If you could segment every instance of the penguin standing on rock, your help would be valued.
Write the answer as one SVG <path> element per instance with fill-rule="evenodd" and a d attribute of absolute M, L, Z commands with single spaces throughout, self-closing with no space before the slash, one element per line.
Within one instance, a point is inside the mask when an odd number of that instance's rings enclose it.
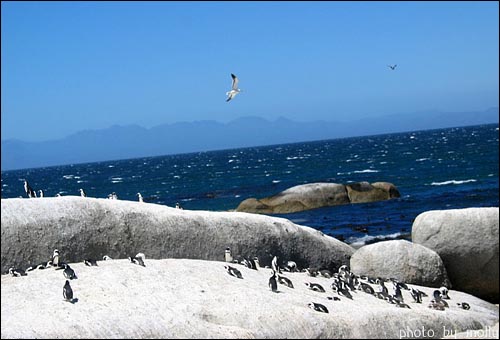
<path fill-rule="evenodd" d="M 268 284 L 272 291 L 274 292 L 278 292 L 276 276 L 276 273 L 273 269 L 272 274 L 273 275 L 269 278 L 269 282 Z"/>
<path fill-rule="evenodd" d="M 68 264 L 65 264 L 64 267 L 65 268 L 63 272 L 65 278 L 70 279 L 70 280 L 77 279 L 76 273 L 74 271 Z"/>
<path fill-rule="evenodd" d="M 63 296 L 66 302 L 74 303 L 78 300 L 73 298 L 73 291 L 68 280 L 67 279 L 63 288 Z"/>

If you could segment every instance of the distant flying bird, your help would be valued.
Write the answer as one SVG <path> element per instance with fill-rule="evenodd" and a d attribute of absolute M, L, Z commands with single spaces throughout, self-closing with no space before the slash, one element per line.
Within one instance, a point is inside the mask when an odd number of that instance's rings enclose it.
<path fill-rule="evenodd" d="M 390 70 L 394 70 L 396 68 L 397 64 L 393 64 L 395 65 L 386 65 L 390 68 L 392 69 Z"/>
<path fill-rule="evenodd" d="M 235 75 L 231 73 L 232 81 L 232 88 L 230 91 L 226 92 L 226 95 L 228 95 L 226 102 L 228 102 L 232 99 L 239 93 L 242 91 L 238 88 L 238 84 L 239 80 L 238 79 Z"/>

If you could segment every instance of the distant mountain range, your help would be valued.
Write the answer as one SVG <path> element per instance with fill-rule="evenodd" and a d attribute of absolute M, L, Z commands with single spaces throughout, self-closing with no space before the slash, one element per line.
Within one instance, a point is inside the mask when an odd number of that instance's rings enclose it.
<path fill-rule="evenodd" d="M 499 123 L 499 108 L 492 108 L 481 112 L 458 112 L 452 113 L 432 112 L 383 116 L 350 122 L 317 121 L 299 122 L 283 118 L 272 121 L 257 117 L 249 117 L 239 118 L 227 123 L 212 121 L 181 122 L 172 124 L 166 124 L 147 129 L 136 125 L 124 126 L 115 126 L 99 130 L 87 130 L 76 133 L 62 139 L 39 142 L 28 142 L 12 139 L 1 141 L 1 171 L 7 170 L 92 162 L 204 151 L 329 139 L 441 128 L 495 123 Z"/>

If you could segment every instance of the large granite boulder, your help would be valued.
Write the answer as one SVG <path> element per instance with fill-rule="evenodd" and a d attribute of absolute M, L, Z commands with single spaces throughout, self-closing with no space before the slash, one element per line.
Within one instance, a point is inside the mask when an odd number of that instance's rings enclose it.
<path fill-rule="evenodd" d="M 29 199 L 25 198 L 1 199 L 1 271 L 6 272 L 10 266 L 25 268 L 31 264 L 49 260 L 54 249 L 58 249 L 65 262 L 77 262 L 89 257 L 101 259 L 105 253 L 113 258 L 125 258 L 143 251 L 149 258 L 191 258 L 209 260 L 223 260 L 226 247 L 230 247 L 235 258 L 239 256 L 248 257 L 258 256 L 262 265 L 269 265 L 275 254 L 281 261 L 294 260 L 300 268 L 310 266 L 334 269 L 343 264 L 348 264 L 354 249 L 348 245 L 309 227 L 297 225 L 286 219 L 246 213 L 197 211 L 182 210 L 161 205 L 131 201 L 88 198 L 66 196 L 60 197 Z"/>
<path fill-rule="evenodd" d="M 395 278 L 403 282 L 433 287 L 450 286 L 445 266 L 437 253 L 421 245 L 404 240 L 392 240 L 390 241 L 384 241 L 361 247 L 353 254 L 350 261 L 351 271 L 359 275 L 367 275 L 372 277 Z"/>
<path fill-rule="evenodd" d="M 313 183 L 295 186 L 288 189 L 273 196 L 259 199 L 253 198 L 249 198 L 241 202 L 235 211 L 268 214 L 290 213 L 323 207 L 347 204 L 352 203 L 361 203 L 377 201 L 400 197 L 399 191 L 392 183 L 384 182 L 378 182 L 371 184 L 367 182 L 361 182 L 357 183 L 351 183 L 346 185 L 334 183 Z"/>
<path fill-rule="evenodd" d="M 488 300 L 498 302 L 499 296 L 499 210 L 497 206 L 489 208 L 474 208 L 428 211 L 417 216 L 412 227 L 412 241 L 434 250 L 440 255 L 445 265 L 450 279 L 454 288 L 465 291 Z"/>
<path fill-rule="evenodd" d="M 65 279 L 62 272 L 52 268 L 34 271 L 23 277 L 1 276 L 1 338 L 45 338 L 49 339 L 94 338 L 123 338 L 127 339 L 162 338 L 194 339 L 215 338 L 299 339 L 366 338 L 420 338 L 424 329 L 426 338 L 439 338 L 446 334 L 490 327 L 498 322 L 498 307 L 463 292 L 450 290 L 449 308 L 444 311 L 428 309 L 433 288 L 414 286 L 428 294 L 421 304 L 413 303 L 409 291 L 403 290 L 402 294 L 410 309 L 401 308 L 360 291 L 353 292 L 352 300 L 341 296 L 338 302 L 326 298 L 338 295 L 329 288 L 331 280 L 322 277 L 312 278 L 303 273 L 284 273 L 294 283 L 294 289 L 278 285 L 279 294 L 272 292 L 268 285 L 271 269 L 252 270 L 240 265 L 233 265 L 242 272 L 243 280 L 227 274 L 223 262 L 186 259 L 171 259 L 153 260 L 146 258 L 144 267 L 132 264 L 126 260 L 100 261 L 97 267 L 87 267 L 82 263 L 70 264 L 79 278 L 70 282 L 77 303 L 64 302 L 62 292 Z M 328 290 L 325 294 L 307 289 L 305 282 L 319 283 Z M 328 315 L 308 308 L 310 302 L 321 303 L 329 309 Z M 470 310 L 463 310 L 456 305 L 465 301 L 471 306 Z"/>

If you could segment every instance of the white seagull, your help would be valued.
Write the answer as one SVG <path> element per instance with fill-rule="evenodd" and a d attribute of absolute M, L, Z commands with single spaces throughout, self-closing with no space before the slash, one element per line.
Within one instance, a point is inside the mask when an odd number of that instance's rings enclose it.
<path fill-rule="evenodd" d="M 232 88 L 230 91 L 226 92 L 226 94 L 228 97 L 226 101 L 227 102 L 228 102 L 232 99 L 239 93 L 242 91 L 238 88 L 238 83 L 239 81 L 237 77 L 233 74 L 231 72 L 232 82 Z"/>

